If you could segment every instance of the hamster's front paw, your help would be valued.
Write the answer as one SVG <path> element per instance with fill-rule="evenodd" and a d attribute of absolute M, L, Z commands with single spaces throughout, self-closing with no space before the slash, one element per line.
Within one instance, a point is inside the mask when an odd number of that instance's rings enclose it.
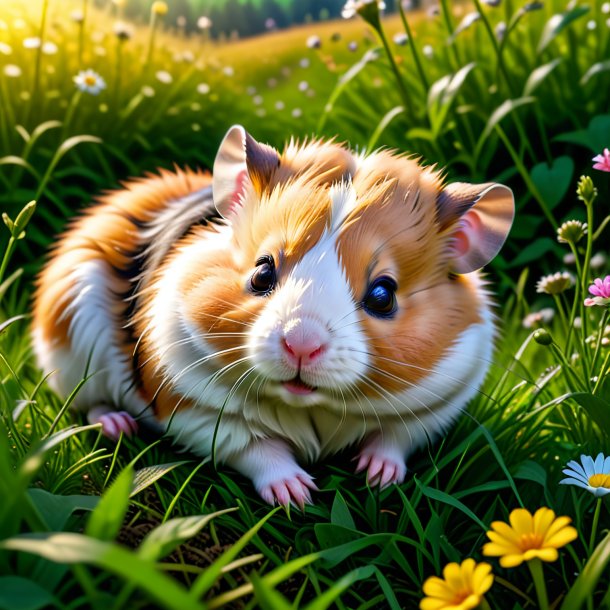
<path fill-rule="evenodd" d="M 286 506 L 292 503 L 303 510 L 305 504 L 312 504 L 311 491 L 309 490 L 317 491 L 317 487 L 308 473 L 297 466 L 294 472 L 290 474 L 286 473 L 274 480 L 268 482 L 262 486 L 256 485 L 257 490 L 263 499 L 271 505 L 278 504 Z"/>
<path fill-rule="evenodd" d="M 138 431 L 138 425 L 136 421 L 130 414 L 125 411 L 116 411 L 104 406 L 91 409 L 88 414 L 88 421 L 93 424 L 102 423 L 102 434 L 112 440 L 117 441 L 122 433 L 129 438 Z"/>
<path fill-rule="evenodd" d="M 378 438 L 365 445 L 357 457 L 358 463 L 355 472 L 358 473 L 367 470 L 367 478 L 369 485 L 374 486 L 379 485 L 382 489 L 393 483 L 403 483 L 406 473 L 406 466 L 404 456 L 404 452 L 397 447 L 391 445 L 385 446 Z"/>

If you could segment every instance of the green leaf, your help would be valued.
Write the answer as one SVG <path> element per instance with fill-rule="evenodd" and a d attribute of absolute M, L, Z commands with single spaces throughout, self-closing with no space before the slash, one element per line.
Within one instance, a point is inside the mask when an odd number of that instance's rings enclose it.
<path fill-rule="evenodd" d="M 554 209 L 561 201 L 570 187 L 574 171 L 574 163 L 570 157 L 566 156 L 561 156 L 554 159 L 551 168 L 544 162 L 533 167 L 530 173 L 531 178 L 542 197 L 550 210 Z"/>
<path fill-rule="evenodd" d="M 579 84 L 582 86 L 586 85 L 594 76 L 598 75 L 610 70 L 610 60 L 606 60 L 604 61 L 598 62 L 592 65 L 582 77 Z"/>
<path fill-rule="evenodd" d="M 23 314 L 19 315 L 17 315 L 12 317 L 0 324 L 0 335 L 12 324 L 17 321 L 22 320 L 27 318 L 27 316 Z"/>
<path fill-rule="evenodd" d="M 90 564 L 122 577 L 126 582 L 139 587 L 149 596 L 160 603 L 165 608 L 172 610 L 202 610 L 206 607 L 191 597 L 184 588 L 171 577 L 166 575 L 156 568 L 154 564 L 140 558 L 134 553 L 116 544 L 73 533 L 55 533 L 39 534 L 26 534 L 0 541 L 0 548 L 30 553 L 58 563 L 67 564 Z"/>
<path fill-rule="evenodd" d="M 129 494 L 132 488 L 133 472 L 132 467 L 125 467 L 120 473 L 109 488 L 103 494 L 97 506 L 90 516 L 85 529 L 86 534 L 99 540 L 106 541 L 114 539 L 121 527 L 129 504 Z"/>
<path fill-rule="evenodd" d="M 464 504 L 449 494 L 440 490 L 429 487 L 425 485 L 416 479 L 416 483 L 423 493 L 429 498 L 443 503 L 453 507 L 460 511 L 471 519 L 481 527 L 485 532 L 488 529 L 486 525 Z"/>
<path fill-rule="evenodd" d="M 325 610 L 331 606 L 339 596 L 356 582 L 360 580 L 365 580 L 371 577 L 377 570 L 376 566 L 370 565 L 357 568 L 346 574 L 335 583 L 328 589 L 317 596 L 316 599 L 306 606 L 303 610 Z"/>
<path fill-rule="evenodd" d="M 39 585 L 35 581 L 16 576 L 4 576 L 0 578 L 0 610 L 36 610 L 50 606 L 58 605 L 58 602 L 54 596 Z"/>
<path fill-rule="evenodd" d="M 547 479 L 547 474 L 545 469 L 539 464 L 531 460 L 526 460 L 519 465 L 514 473 L 514 478 L 536 482 L 546 489 Z"/>
<path fill-rule="evenodd" d="M 367 150 L 372 151 L 375 147 L 382 133 L 396 117 L 405 112 L 405 108 L 402 106 L 396 106 L 387 112 L 377 125 L 367 144 Z"/>
<path fill-rule="evenodd" d="M 578 6 L 563 13 L 554 15 L 549 19 L 544 28 L 537 48 L 537 54 L 541 54 L 553 40 L 559 34 L 572 23 L 589 12 L 589 6 Z"/>
<path fill-rule="evenodd" d="M 177 518 L 169 520 L 153 529 L 144 539 L 138 549 L 139 556 L 145 559 L 153 560 L 157 560 L 168 555 L 180 544 L 198 534 L 201 529 L 217 516 L 238 510 L 238 508 L 229 508 L 209 514 Z"/>
<path fill-rule="evenodd" d="M 610 139 L 610 114 L 594 116 L 586 129 L 561 134 L 553 139 L 556 141 L 572 143 L 589 148 L 593 152 L 598 153 L 608 146 Z"/>
<path fill-rule="evenodd" d="M 36 180 L 40 180 L 40 174 L 35 170 L 33 166 L 25 160 L 20 157 L 14 155 L 11 155 L 0 158 L 0 165 L 16 165 L 21 167 L 27 170 Z"/>
<path fill-rule="evenodd" d="M 572 586 L 564 600 L 560 610 L 579 610 L 593 594 L 600 577 L 607 573 L 606 569 L 610 561 L 610 532 L 597 546 Z"/>
<path fill-rule="evenodd" d="M 569 394 L 569 396 L 585 409 L 590 418 L 595 422 L 600 429 L 607 437 L 610 436 L 610 403 L 595 395 L 585 392 Z"/>
<path fill-rule="evenodd" d="M 499 107 L 495 109 L 488 120 L 486 125 L 476 145 L 475 158 L 478 158 L 484 144 L 496 126 L 509 114 L 521 106 L 533 103 L 537 99 L 533 97 L 529 96 L 504 101 Z"/>
<path fill-rule="evenodd" d="M 45 490 L 33 488 L 27 491 L 33 504 L 49 531 L 62 531 L 72 513 L 79 510 L 93 511 L 101 499 L 97 496 L 73 495 L 66 496 L 53 494 Z"/>
<path fill-rule="evenodd" d="M 519 267 L 539 259 L 548 253 L 554 251 L 557 246 L 556 242 L 547 237 L 536 239 L 536 240 L 521 250 L 519 254 L 509 263 L 508 267 L 510 268 Z"/>
<path fill-rule="evenodd" d="M 556 58 L 550 62 L 538 67 L 532 71 L 525 84 L 523 91 L 523 97 L 531 96 L 533 93 L 559 64 L 561 63 L 562 59 L 560 58 Z"/>
<path fill-rule="evenodd" d="M 356 528 L 355 523 L 345 500 L 339 491 L 337 489 L 331 510 L 331 523 L 334 525 L 338 525 L 348 529 L 355 530 Z"/>
<path fill-rule="evenodd" d="M 250 580 L 252 584 L 256 600 L 263 610 L 292 610 L 292 606 L 285 597 L 275 590 L 255 573 L 250 575 Z"/>
<path fill-rule="evenodd" d="M 133 487 L 129 497 L 133 497 L 151 485 L 159 479 L 174 469 L 184 464 L 190 463 L 190 460 L 185 460 L 176 462 L 162 464 L 145 467 L 136 471 L 133 481 Z"/>

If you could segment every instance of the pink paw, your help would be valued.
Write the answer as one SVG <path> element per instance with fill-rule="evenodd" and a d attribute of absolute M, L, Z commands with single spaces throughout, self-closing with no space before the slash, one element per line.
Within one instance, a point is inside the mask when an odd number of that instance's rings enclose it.
<path fill-rule="evenodd" d="M 317 491 L 318 489 L 310 475 L 303 470 L 290 477 L 283 478 L 270 482 L 258 490 L 262 498 L 271 505 L 278 504 L 286 506 L 292 503 L 303 510 L 305 504 L 312 504 L 312 500 L 310 490 Z"/>
<path fill-rule="evenodd" d="M 368 452 L 365 450 L 360 454 L 356 470 L 356 474 L 367 469 L 367 479 L 370 486 L 378 486 L 382 489 L 393 483 L 403 483 L 406 473 L 406 466 L 404 460 L 397 460 L 391 457 L 380 454 Z"/>
<path fill-rule="evenodd" d="M 134 418 L 128 413 L 124 411 L 117 412 L 113 411 L 101 415 L 96 418 L 96 423 L 102 423 L 102 434 L 112 440 L 117 441 L 122 433 L 129 438 L 138 431 L 138 425 Z"/>

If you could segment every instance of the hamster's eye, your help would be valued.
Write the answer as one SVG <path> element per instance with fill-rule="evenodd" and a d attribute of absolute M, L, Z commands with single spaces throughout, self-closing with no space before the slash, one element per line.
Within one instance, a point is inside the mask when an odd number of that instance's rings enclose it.
<path fill-rule="evenodd" d="M 256 294 L 263 295 L 268 293 L 274 288 L 276 281 L 276 272 L 273 258 L 270 256 L 263 256 L 257 261 L 255 270 L 250 279 L 250 290 Z"/>
<path fill-rule="evenodd" d="M 390 278 L 385 277 L 381 277 L 372 282 L 362 303 L 365 310 L 371 315 L 379 317 L 389 318 L 395 313 L 397 305 L 395 292 L 397 288 L 396 282 Z"/>

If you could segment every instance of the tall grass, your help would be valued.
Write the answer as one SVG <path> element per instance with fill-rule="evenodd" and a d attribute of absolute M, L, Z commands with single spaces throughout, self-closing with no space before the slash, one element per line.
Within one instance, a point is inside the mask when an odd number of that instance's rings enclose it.
<path fill-rule="evenodd" d="M 425 578 L 440 573 L 447 562 L 482 558 L 481 548 L 492 520 L 505 520 L 513 508 L 546 506 L 571 517 L 580 535 L 543 573 L 552 608 L 609 607 L 609 504 L 581 489 L 558 484 L 568 459 L 610 450 L 610 390 L 608 386 L 607 309 L 583 306 L 591 279 L 608 273 L 608 263 L 595 256 L 605 239 L 608 175 L 597 173 L 594 183 L 576 178 L 591 166 L 590 157 L 610 144 L 610 117 L 607 113 L 609 16 L 601 4 L 567 6 L 555 0 L 536 10 L 508 1 L 495 8 L 476 2 L 479 18 L 452 13 L 445 1 L 437 18 L 407 13 L 367 30 L 363 21 L 313 26 L 265 39 L 216 47 L 198 38 L 184 40 L 159 30 L 149 65 L 141 63 L 151 43 L 148 27 L 136 24 L 128 37 L 113 33 L 114 13 L 88 10 L 85 19 L 73 22 L 57 2 L 3 4 L 1 40 L 11 51 L 0 56 L 0 200 L 4 215 L 0 299 L 0 608 L 310 608 L 417 608 Z M 354 474 L 349 453 L 314 467 L 320 492 L 305 512 L 270 510 L 241 476 L 175 451 L 163 440 L 145 436 L 110 445 L 96 426 L 76 425 L 69 403 L 53 394 L 33 362 L 28 342 L 28 279 L 39 266 L 41 252 L 76 209 L 126 176 L 177 163 L 210 166 L 218 140 L 231 123 L 244 123 L 258 138 L 279 145 L 292 133 L 338 135 L 354 146 L 394 146 L 443 165 L 453 178 L 508 181 L 516 191 L 519 216 L 507 248 L 493 265 L 504 296 L 498 312 L 502 334 L 485 386 L 447 438 L 413 456 L 406 483 L 379 491 Z M 535 608 L 539 601 L 527 569 L 502 569 L 494 562 L 495 584 L 486 597 L 492 608 Z M 540 273 L 559 270 L 562 257 L 571 253 L 572 286 L 554 295 L 534 290 Z M 73 77 L 90 66 L 108 83 L 97 96 L 75 90 Z M 589 224 L 581 240 L 557 242 L 555 230 L 571 216 Z M 406 26 L 409 38 L 405 47 L 394 44 L 392 36 Z M 320 49 L 308 49 L 304 41 L 315 32 L 321 37 Z M 40 45 L 26 49 L 23 40 L 40 36 Z M 528 316 L 546 306 L 555 314 Z M 502 37 L 496 35 L 500 21 L 506 24 Z"/>

